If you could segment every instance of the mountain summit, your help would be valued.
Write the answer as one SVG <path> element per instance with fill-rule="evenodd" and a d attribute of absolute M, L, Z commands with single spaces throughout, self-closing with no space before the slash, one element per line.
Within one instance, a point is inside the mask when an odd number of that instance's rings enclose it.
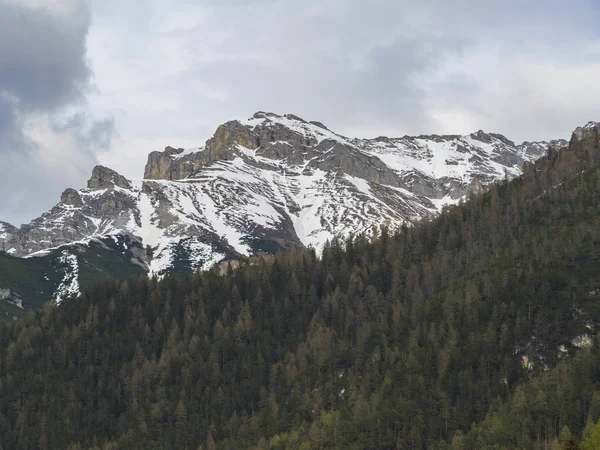
<path fill-rule="evenodd" d="M 469 135 L 434 135 L 396 138 L 380 137 L 373 139 L 348 138 L 335 133 L 319 122 L 305 120 L 297 116 L 258 112 L 245 121 L 234 120 L 219 126 L 214 135 L 202 147 L 187 149 L 168 147 L 163 151 L 150 153 L 141 183 L 134 184 L 113 170 L 100 166 L 94 167 L 86 189 L 65 189 L 59 203 L 48 212 L 19 229 L 0 222 L 0 251 L 17 258 L 47 257 L 57 252 L 72 255 L 70 267 L 83 263 L 86 245 L 115 246 L 120 258 L 148 273 L 161 275 L 173 271 L 207 269 L 221 261 L 265 253 L 296 246 L 313 246 L 318 252 L 330 239 L 372 232 L 374 228 L 384 223 L 393 228 L 436 214 L 446 205 L 458 202 L 468 194 L 482 190 L 494 181 L 519 175 L 524 163 L 536 160 L 551 147 L 567 146 L 567 141 L 529 142 L 517 145 L 502 135 L 480 131 Z M 574 138 L 583 138 L 598 128 L 588 125 L 574 132 Z"/>

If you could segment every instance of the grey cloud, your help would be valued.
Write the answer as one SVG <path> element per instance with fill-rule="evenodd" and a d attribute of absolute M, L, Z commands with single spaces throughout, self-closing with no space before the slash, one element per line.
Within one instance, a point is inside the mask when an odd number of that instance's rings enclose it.
<path fill-rule="evenodd" d="M 294 113 L 322 121 L 340 131 L 349 131 L 376 118 L 381 128 L 407 132 L 425 131 L 427 123 L 422 103 L 423 92 L 416 82 L 422 72 L 435 65 L 439 55 L 460 51 L 464 45 L 464 38 L 439 36 L 420 27 L 421 8 L 410 3 L 339 1 L 256 2 L 251 5 L 219 6 L 213 10 L 213 16 L 196 28 L 161 38 L 176 39 L 176 46 L 189 60 L 189 66 L 166 79 L 159 80 L 156 84 L 185 93 L 185 116 L 205 119 L 209 110 L 213 128 L 219 121 L 265 109 Z M 143 119 L 140 124 L 161 120 L 165 129 L 174 130 L 188 138 L 199 134 L 199 128 L 185 129 L 190 124 L 182 120 L 180 114 L 164 114 L 165 110 L 142 111 Z M 207 97 L 205 88 L 197 89 L 200 83 L 216 91 L 225 93 L 226 100 Z"/>
<path fill-rule="evenodd" d="M 72 1 L 72 6 L 59 11 L 44 7 L 29 7 L 26 2 L 0 0 L 0 193 L 0 219 L 17 224 L 28 221 L 55 204 L 61 191 L 72 183 L 76 186 L 83 184 L 96 160 L 98 151 L 108 147 L 115 132 L 114 120 L 110 119 L 97 121 L 87 112 L 86 95 L 90 90 L 92 73 L 88 64 L 86 42 L 90 24 L 89 3 L 85 0 Z"/>
<path fill-rule="evenodd" d="M 188 68 L 171 77 L 163 84 L 177 86 L 188 95 L 186 116 L 204 118 L 208 110 L 214 123 L 262 109 L 294 113 L 324 122 L 335 129 L 353 135 L 374 130 L 378 133 L 395 134 L 440 132 L 440 123 L 434 113 L 452 114 L 462 108 L 473 127 L 504 132 L 513 139 L 557 138 L 577 124 L 583 114 L 567 115 L 562 107 L 560 135 L 556 136 L 556 110 L 535 79 L 517 79 L 518 62 L 512 56 L 521 54 L 524 60 L 538 61 L 544 57 L 540 49 L 549 48 L 548 58 L 557 65 L 582 61 L 577 48 L 596 29 L 588 27 L 594 9 L 586 0 L 567 5 L 557 0 L 551 0 L 543 7 L 515 0 L 479 2 L 476 6 L 470 1 L 445 2 L 430 0 L 421 2 L 376 0 L 369 2 L 345 0 L 256 2 L 246 7 L 237 2 L 227 2 L 225 7 L 215 6 L 212 17 L 193 30 L 183 31 L 181 45 L 193 59 Z M 483 45 L 492 54 L 499 47 L 496 60 L 478 61 L 459 73 L 440 73 L 439 69 L 449 58 L 460 62 Z M 204 89 L 194 91 L 198 81 L 226 94 L 226 101 L 206 97 Z M 429 85 L 422 81 L 433 75 L 443 79 Z M 498 66 L 499 70 L 481 71 L 482 64 Z M 539 98 L 531 98 L 530 90 L 537 92 Z M 219 36 L 214 41 L 206 40 L 208 36 Z M 187 125 L 179 122 L 176 126 L 180 129 Z M 178 115 L 168 119 L 177 122 Z"/>
<path fill-rule="evenodd" d="M 86 45 L 85 41 L 90 23 L 89 12 L 86 7 L 86 3 L 82 2 L 74 14 L 62 15 L 43 8 L 29 8 L 12 2 L 6 3 L 0 0 L 0 92 L 16 99 L 17 107 L 26 111 L 47 111 L 79 99 L 87 86 L 91 74 L 86 59 Z"/>
<path fill-rule="evenodd" d="M 22 140 L 21 132 L 19 124 L 19 118 L 17 112 L 16 101 L 5 95 L 0 95 L 0 153 L 4 147 L 4 150 L 18 144 L 15 143 L 23 141 Z"/>
<path fill-rule="evenodd" d="M 59 133 L 67 132 L 71 134 L 82 151 L 93 149 L 96 150 L 105 150 L 109 148 L 116 134 L 116 126 L 114 117 L 97 120 L 86 113 L 77 113 L 60 122 L 53 122 L 52 129 Z"/>

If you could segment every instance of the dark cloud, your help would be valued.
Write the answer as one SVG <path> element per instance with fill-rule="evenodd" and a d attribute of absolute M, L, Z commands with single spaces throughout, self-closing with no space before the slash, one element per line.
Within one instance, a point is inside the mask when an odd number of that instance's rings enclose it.
<path fill-rule="evenodd" d="M 86 110 L 86 95 L 90 89 L 92 73 L 88 64 L 86 42 L 90 24 L 89 3 L 85 0 L 67 0 L 50 3 L 28 0 L 0 0 L 0 171 L 0 218 L 18 224 L 29 220 L 56 203 L 59 193 L 71 183 L 82 185 L 96 160 L 97 151 L 108 147 L 114 132 L 114 121 L 110 119 L 96 121 Z"/>
<path fill-rule="evenodd" d="M 17 112 L 16 100 L 12 99 L 5 95 L 0 95 L 0 153 L 3 149 L 7 150 L 17 145 L 18 142 L 22 142 L 23 138 L 21 134 L 19 119 Z"/>
<path fill-rule="evenodd" d="M 80 99 L 89 82 L 91 73 L 86 60 L 86 39 L 90 22 L 89 13 L 85 2 L 81 2 L 71 14 L 62 14 L 43 8 L 30 8 L 14 2 L 4 2 L 0 0 L 0 91 L 3 95 L 14 98 L 16 107 L 25 111 L 48 111 Z"/>
<path fill-rule="evenodd" d="M 72 135 L 78 147 L 85 151 L 92 148 L 95 150 L 105 150 L 109 148 L 116 134 L 115 121 L 114 117 L 106 118 L 100 120 L 96 120 L 86 113 L 78 113 L 70 116 L 65 120 L 61 122 L 53 122 L 52 129 L 58 133 L 68 133 Z"/>

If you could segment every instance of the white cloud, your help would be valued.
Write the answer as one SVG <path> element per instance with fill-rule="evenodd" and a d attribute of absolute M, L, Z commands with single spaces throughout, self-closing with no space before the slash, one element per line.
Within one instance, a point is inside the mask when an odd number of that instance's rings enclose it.
<path fill-rule="evenodd" d="M 516 140 L 561 137 L 593 111 L 574 101 L 566 91 L 556 104 L 574 105 L 579 114 L 564 114 L 559 128 L 549 100 L 558 95 L 567 76 L 574 88 L 587 85 L 595 73 L 581 64 L 583 81 L 565 69 L 565 54 L 586 51 L 571 43 L 585 42 L 588 50 L 599 42 L 583 32 L 582 16 L 590 18 L 589 5 L 582 1 L 566 5 L 553 1 L 543 10 L 515 1 L 454 2 L 376 1 L 337 0 L 294 2 L 283 0 L 204 2 L 200 5 L 183 0 L 169 1 L 154 0 L 143 12 L 142 27 L 115 28 L 111 15 L 97 21 L 91 35 L 90 48 L 104 105 L 123 108 L 126 119 L 119 121 L 123 135 L 148 140 L 197 139 L 200 145 L 222 121 L 250 115 L 257 110 L 289 112 L 321 121 L 347 135 L 364 135 L 469 132 L 479 128 L 502 132 Z M 548 73 L 542 82 L 540 70 Z M 562 26 L 562 37 L 555 31 Z"/>
<path fill-rule="evenodd" d="M 469 129 L 478 128 L 505 133 L 509 137 L 518 141 L 569 138 L 573 128 L 590 120 L 599 120 L 598 100 L 600 96 L 600 83 L 595 82 L 600 75 L 600 59 L 597 51 L 599 43 L 584 43 L 566 58 L 561 55 L 553 55 L 551 49 L 536 45 L 508 52 L 500 46 L 479 45 L 462 54 L 447 58 L 423 83 L 427 91 L 429 115 L 435 119 L 444 132 L 465 132 Z"/>

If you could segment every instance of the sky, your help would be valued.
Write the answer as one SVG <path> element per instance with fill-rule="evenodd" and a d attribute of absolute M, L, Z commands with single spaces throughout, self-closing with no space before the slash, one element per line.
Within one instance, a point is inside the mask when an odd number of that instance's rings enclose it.
<path fill-rule="evenodd" d="M 544 2 L 437 0 L 201 0 L 0 0 L 0 220 L 17 225 L 27 223 L 57 203 L 64 188 L 83 188 L 95 164 L 104 164 L 131 178 L 141 178 L 148 153 L 170 146 L 187 148 L 201 146 L 224 121 L 247 118 L 257 111 L 295 114 L 306 119 L 321 121 L 334 131 L 351 137 L 395 136 L 425 134 L 464 134 L 480 130 L 500 133 L 517 142 L 570 137 L 571 130 L 592 120 L 600 121 L 600 0 L 548 0 Z"/>

